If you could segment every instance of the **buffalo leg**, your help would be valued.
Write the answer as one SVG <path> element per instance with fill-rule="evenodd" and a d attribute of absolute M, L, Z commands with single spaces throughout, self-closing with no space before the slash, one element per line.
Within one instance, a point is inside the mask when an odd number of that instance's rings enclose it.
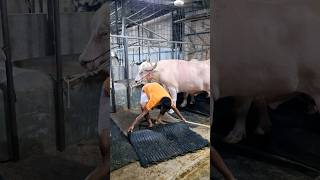
<path fill-rule="evenodd" d="M 252 98 L 242 97 L 236 97 L 235 100 L 235 107 L 236 121 L 234 127 L 224 139 L 224 141 L 231 144 L 240 142 L 246 135 L 246 120 L 248 112 L 250 108 L 252 102 Z"/>
<path fill-rule="evenodd" d="M 195 95 L 190 94 L 191 99 L 190 100 L 190 104 L 195 104 Z"/>
<path fill-rule="evenodd" d="M 176 89 L 172 87 L 168 87 L 168 89 L 173 101 L 173 103 L 176 107 L 177 95 L 177 90 Z M 171 108 L 169 111 L 170 114 L 174 113 L 174 112 Z"/>
<path fill-rule="evenodd" d="M 187 104 L 187 99 L 189 94 L 188 93 L 184 93 L 184 99 L 181 105 L 181 107 L 185 107 Z"/>
<path fill-rule="evenodd" d="M 255 104 L 258 108 L 259 117 L 259 121 L 258 125 L 255 130 L 255 133 L 258 134 L 262 135 L 266 133 L 265 132 L 270 130 L 271 124 L 270 118 L 269 115 L 266 101 L 263 99 L 255 101 Z"/>

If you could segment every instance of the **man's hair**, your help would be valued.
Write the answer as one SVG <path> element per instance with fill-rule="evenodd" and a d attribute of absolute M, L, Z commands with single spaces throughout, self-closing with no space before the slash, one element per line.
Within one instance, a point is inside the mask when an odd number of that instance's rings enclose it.
<path fill-rule="evenodd" d="M 164 113 L 171 109 L 171 99 L 168 97 L 163 97 L 160 101 L 161 108 L 160 110 L 160 114 L 162 115 L 166 114 Z"/>

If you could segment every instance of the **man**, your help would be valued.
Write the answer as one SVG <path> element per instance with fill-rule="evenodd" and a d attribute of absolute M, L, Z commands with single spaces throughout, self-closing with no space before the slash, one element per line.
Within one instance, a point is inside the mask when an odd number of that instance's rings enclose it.
<path fill-rule="evenodd" d="M 162 117 L 168 110 L 173 109 L 176 114 L 178 115 L 181 120 L 185 122 L 186 121 L 179 111 L 172 102 L 172 100 L 168 92 L 158 83 L 154 82 L 155 83 L 148 83 L 143 86 L 141 94 L 141 98 L 140 103 L 142 112 L 135 120 L 128 129 L 128 132 L 132 132 L 134 128 L 135 125 L 144 117 L 145 117 L 149 124 L 149 128 L 153 126 L 149 113 L 154 107 L 159 106 L 160 106 L 160 112 L 158 116 L 156 121 L 159 123 L 162 123 L 161 119 Z"/>

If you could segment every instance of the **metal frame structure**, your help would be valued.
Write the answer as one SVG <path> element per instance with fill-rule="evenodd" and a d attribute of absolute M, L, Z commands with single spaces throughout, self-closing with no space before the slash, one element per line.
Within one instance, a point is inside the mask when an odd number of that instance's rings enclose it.
<path fill-rule="evenodd" d="M 2 26 L 3 46 L 2 50 L 3 49 L 6 59 L 5 58 L 6 76 L 7 84 L 5 89 L 7 89 L 5 93 L 7 97 L 5 98 L 6 102 L 6 125 L 7 129 L 8 147 L 10 159 L 14 161 L 18 161 L 20 159 L 19 146 L 19 141 L 17 129 L 16 114 L 15 101 L 16 103 L 16 97 L 13 78 L 13 72 L 11 58 L 11 52 L 9 29 L 8 21 L 7 4 L 7 0 L 1 0 L 0 4 L 1 18 Z"/>
<path fill-rule="evenodd" d="M 194 13 L 194 15 L 185 16 L 191 12 L 210 8 L 208 7 L 197 4 L 191 7 L 181 8 L 177 7 L 172 4 L 167 4 L 163 1 L 155 0 L 114 0 L 110 5 L 111 10 L 110 15 L 110 40 L 111 45 L 110 47 L 111 51 L 121 51 L 120 56 L 120 64 L 124 66 L 124 78 L 126 82 L 128 109 L 131 109 L 129 78 L 129 52 L 133 48 L 131 61 L 137 60 L 140 62 L 144 59 L 150 60 L 150 54 L 153 54 L 156 50 L 159 54 L 157 59 L 160 60 L 163 53 L 171 54 L 171 59 L 181 59 L 183 49 L 189 47 L 195 49 L 192 53 L 200 51 L 196 47 L 200 47 L 201 51 L 208 50 L 210 45 L 205 43 L 205 40 L 201 38 L 201 34 L 206 34 L 211 32 L 197 32 L 188 26 L 188 22 L 199 20 L 209 19 L 209 13 Z M 149 28 L 144 24 L 163 16 L 171 13 L 172 20 L 170 29 L 172 36 L 169 38 L 164 36 L 160 33 Z M 193 35 L 197 36 L 201 41 L 201 43 L 195 43 L 191 41 L 185 41 L 184 37 L 192 36 Z M 131 35 L 127 33 L 127 29 L 133 28 L 131 27 L 136 27 L 137 34 Z M 184 34 L 184 28 L 189 28 L 191 33 L 187 34 Z M 112 103 L 112 107 L 115 111 L 115 103 Z M 143 58 L 147 51 L 148 58 Z M 169 51 L 164 51 L 164 49 L 172 49 Z M 113 100 L 115 95 L 111 93 Z M 112 77 L 112 84 L 114 83 L 114 79 Z M 134 56 L 138 53 L 138 57 Z M 202 1 L 195 1 L 198 3 Z M 206 4 L 204 0 L 203 3 Z"/>
<path fill-rule="evenodd" d="M 11 60 L 11 56 L 10 39 L 7 8 L 7 0 L 0 0 L 1 18 L 2 26 L 3 46 L 2 48 L 4 52 L 6 58 L 5 62 L 6 76 L 6 84 L 1 88 L 5 90 L 4 94 L 5 98 L 5 110 L 7 138 L 8 144 L 9 160 L 17 161 L 20 159 L 18 131 L 16 117 L 16 107 L 15 109 L 16 98 L 13 75 L 13 68 Z M 52 43 L 51 45 L 49 54 L 54 55 L 55 59 L 56 68 L 55 87 L 55 107 L 56 113 L 56 144 L 57 150 L 62 151 L 65 149 L 65 128 L 64 113 L 63 90 L 63 80 L 61 54 L 60 25 L 59 8 L 59 1 L 48 1 L 48 21 L 49 39 Z M 31 2 L 34 4 L 34 1 Z"/>
<path fill-rule="evenodd" d="M 62 69 L 61 50 L 61 43 L 60 24 L 59 5 L 59 1 L 57 0 L 55 1 L 49 1 L 48 4 L 48 17 L 52 16 L 53 22 L 52 20 L 53 34 L 53 45 L 56 69 L 55 89 L 56 119 L 56 144 L 57 150 L 62 151 L 64 150 L 66 145 L 65 140 L 65 131 L 64 110 L 63 88 L 63 73 Z M 49 13 L 49 8 L 50 10 L 51 13 Z"/>

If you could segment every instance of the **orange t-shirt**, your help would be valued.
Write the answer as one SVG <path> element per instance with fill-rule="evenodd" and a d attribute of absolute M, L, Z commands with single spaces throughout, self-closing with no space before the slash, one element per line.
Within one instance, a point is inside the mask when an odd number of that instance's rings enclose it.
<path fill-rule="evenodd" d="M 171 99 L 170 95 L 169 94 L 160 84 L 155 82 L 156 83 L 148 83 L 145 85 L 144 85 L 142 89 L 144 93 L 148 96 L 149 101 L 148 102 L 145 106 L 146 109 L 149 110 L 150 110 L 156 106 L 160 101 L 163 97 L 169 97 Z"/>

